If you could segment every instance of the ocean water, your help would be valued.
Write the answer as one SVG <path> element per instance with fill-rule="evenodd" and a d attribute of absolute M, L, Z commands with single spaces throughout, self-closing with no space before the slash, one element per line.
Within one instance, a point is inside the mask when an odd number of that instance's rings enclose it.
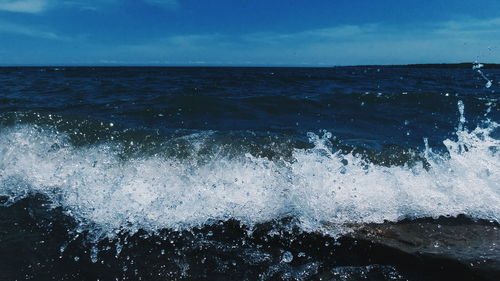
<path fill-rule="evenodd" d="M 162 68 L 142 67 L 0 68 L 0 275 L 6 280 L 388 280 L 434 280 L 470 278 L 468 270 L 435 266 L 426 260 L 409 260 L 394 250 L 347 238 L 354 226 L 417 220 L 460 222 L 498 226 L 500 222 L 500 120 L 499 91 L 500 70 L 474 67 L 467 68 L 397 67 L 278 68 Z"/>

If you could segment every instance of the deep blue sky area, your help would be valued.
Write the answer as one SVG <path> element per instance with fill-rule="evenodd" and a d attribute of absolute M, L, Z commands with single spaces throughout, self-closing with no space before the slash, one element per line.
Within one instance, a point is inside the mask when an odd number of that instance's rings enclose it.
<path fill-rule="evenodd" d="M 304 66 L 469 62 L 475 61 L 500 63 L 500 0 L 376 0 L 286 0 L 39 0 L 0 0 L 0 65 L 207 65 Z"/>

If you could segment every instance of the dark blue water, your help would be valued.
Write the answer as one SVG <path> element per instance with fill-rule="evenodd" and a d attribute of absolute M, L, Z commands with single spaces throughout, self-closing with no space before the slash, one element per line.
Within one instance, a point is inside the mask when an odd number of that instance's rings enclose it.
<path fill-rule="evenodd" d="M 467 107 L 468 120 L 473 124 L 482 119 L 489 101 L 496 101 L 499 95 L 495 91 L 496 85 L 488 89 L 483 78 L 471 69 L 408 69 L 379 67 L 311 68 L 146 68 L 12 68 L 2 69 L 0 73 L 2 100 L 0 109 L 4 112 L 30 112 L 49 113 L 76 118 L 112 122 L 129 129 L 157 131 L 161 134 L 169 134 L 178 130 L 251 131 L 260 134 L 284 134 L 303 137 L 307 131 L 327 130 L 345 140 L 371 141 L 381 143 L 417 145 L 425 137 L 441 139 L 454 131 L 458 114 L 456 104 L 458 100 L 463 100 Z M 493 106 L 490 118 L 498 121 L 498 108 Z M 499 70 L 486 70 L 493 79 L 498 76 Z"/>
<path fill-rule="evenodd" d="M 498 139 L 500 69 L 481 69 L 492 86 L 472 67 L 468 68 L 339 67 L 335 68 L 189 68 L 133 67 L 0 68 L 0 275 L 9 280 L 203 280 L 207 279 L 226 280 L 318 280 L 442 280 L 446 278 L 477 278 L 468 269 L 400 255 L 393 250 L 344 236 L 350 225 L 457 216 L 496 224 L 500 219 L 500 201 Z M 469 191 L 480 196 L 471 199 Z"/>

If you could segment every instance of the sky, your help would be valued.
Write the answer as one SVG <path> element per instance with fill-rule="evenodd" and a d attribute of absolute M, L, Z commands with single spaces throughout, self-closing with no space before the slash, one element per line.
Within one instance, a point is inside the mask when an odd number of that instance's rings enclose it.
<path fill-rule="evenodd" d="M 287 66 L 323 66 L 346 65 L 475 62 L 500 63 L 500 0 L 232 0 L 0 0 L 0 65 L 172 65 Z"/>

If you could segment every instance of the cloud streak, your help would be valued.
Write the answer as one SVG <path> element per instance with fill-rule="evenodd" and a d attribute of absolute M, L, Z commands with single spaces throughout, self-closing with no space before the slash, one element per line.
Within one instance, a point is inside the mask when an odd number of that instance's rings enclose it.
<path fill-rule="evenodd" d="M 53 39 L 60 40 L 67 39 L 66 37 L 62 37 L 53 32 L 49 31 L 42 30 L 36 27 L 22 25 L 1 21 L 0 22 L 0 33 L 9 34 L 14 34 L 26 36 L 34 38 L 47 39 Z"/>
<path fill-rule="evenodd" d="M 50 3 L 46 0 L 0 0 L 0 11 L 4 11 L 22 13 L 30 13 L 34 14 L 39 13 L 45 11 L 48 7 Z"/>
<path fill-rule="evenodd" d="M 166 9 L 178 9 L 179 7 L 179 2 L 176 0 L 145 0 L 143 1 L 151 5 Z"/>
<path fill-rule="evenodd" d="M 5 11 L 10 12 L 21 13 L 38 14 L 50 9 L 55 9 L 63 7 L 84 10 L 96 11 L 113 5 L 118 5 L 124 2 L 124 0 L 69 0 L 65 1 L 63 0 L 59 1 L 49 0 L 0 0 L 0 11 Z M 176 10 L 181 6 L 177 0 L 142 0 L 144 3 L 167 10 Z"/>

